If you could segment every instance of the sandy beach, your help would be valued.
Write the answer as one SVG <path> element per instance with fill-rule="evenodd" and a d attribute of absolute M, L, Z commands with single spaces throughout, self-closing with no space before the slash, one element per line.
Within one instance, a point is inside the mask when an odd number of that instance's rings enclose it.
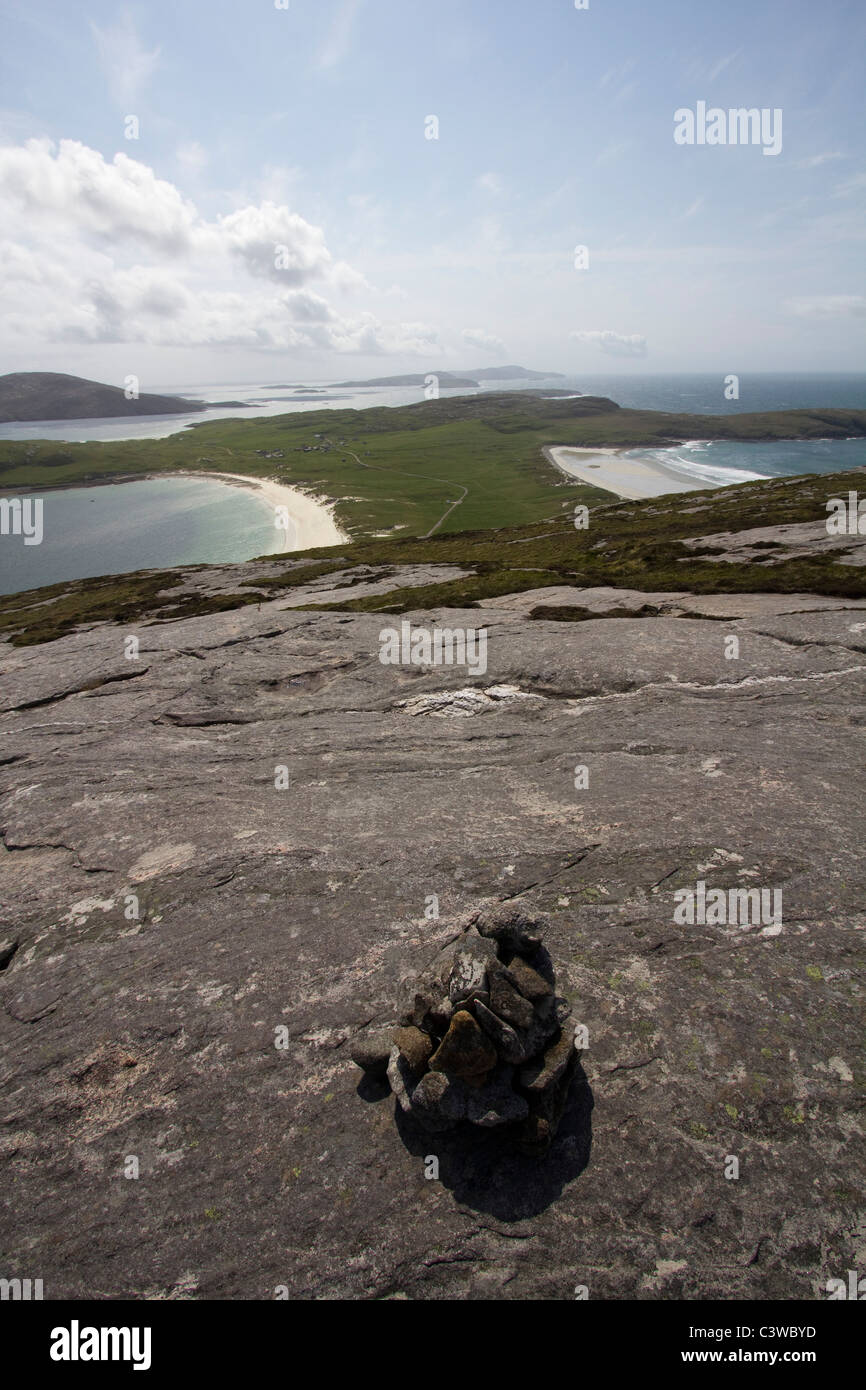
<path fill-rule="evenodd" d="M 544 448 L 545 457 L 561 471 L 569 476 L 612 492 L 624 500 L 637 500 L 666 494 L 706 489 L 718 484 L 698 479 L 692 480 L 654 460 L 639 457 L 632 452 L 621 448 L 586 449 L 566 446 Z"/>
<path fill-rule="evenodd" d="M 274 546 L 275 551 L 301 550 L 343 544 L 350 539 L 338 526 L 333 515 L 334 503 L 311 495 L 272 479 L 224 472 L 185 470 L 166 474 L 151 475 L 163 478 L 167 476 L 175 477 L 206 478 L 235 484 L 257 493 L 273 508 L 284 507 L 291 523 L 287 529 L 274 531 L 278 538 L 282 538 L 283 544 Z"/>

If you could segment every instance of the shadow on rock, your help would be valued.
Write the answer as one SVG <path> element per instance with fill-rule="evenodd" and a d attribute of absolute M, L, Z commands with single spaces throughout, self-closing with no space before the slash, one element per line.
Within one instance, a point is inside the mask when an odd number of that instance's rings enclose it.
<path fill-rule="evenodd" d="M 528 1158 L 517 1151 L 509 1133 L 502 1128 L 485 1130 L 466 1124 L 441 1134 L 423 1130 L 396 1105 L 394 1118 L 400 1136 L 409 1152 L 425 1159 L 433 1155 L 439 1160 L 439 1179 L 462 1204 L 506 1222 L 516 1222 L 541 1213 L 559 1197 L 565 1186 L 574 1180 L 588 1165 L 591 1147 L 592 1092 L 582 1067 L 578 1065 L 558 1131 L 545 1158 Z"/>
<path fill-rule="evenodd" d="M 391 1089 L 386 1077 L 376 1077 L 365 1073 L 356 1088 L 356 1094 L 363 1100 L 369 1103 L 373 1103 L 381 1101 L 391 1093 Z"/>

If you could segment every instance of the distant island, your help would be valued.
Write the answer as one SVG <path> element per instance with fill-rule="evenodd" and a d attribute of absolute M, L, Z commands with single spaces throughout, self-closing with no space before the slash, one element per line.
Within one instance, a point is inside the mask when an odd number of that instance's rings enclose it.
<path fill-rule="evenodd" d="M 562 373 L 551 372 L 547 373 L 534 371 L 515 365 L 481 369 L 464 373 L 455 373 L 444 371 L 405 374 L 364 380 L 345 381 L 334 383 L 334 387 L 345 388 L 421 386 L 426 384 L 429 375 L 437 376 L 439 384 L 452 388 L 478 387 L 482 381 L 543 380 L 563 377 Z"/>
<path fill-rule="evenodd" d="M 211 408 L 250 409 L 264 402 L 192 400 L 181 396 L 144 393 L 129 399 L 122 388 L 63 373 L 39 372 L 18 372 L 0 376 L 0 424 L 39 421 L 91 419 L 198 413 Z M 440 386 L 451 388 L 478 388 L 483 381 L 542 380 L 561 377 L 562 373 L 542 373 L 515 366 L 479 370 L 469 375 L 447 372 L 407 374 L 359 381 L 337 382 L 335 388 L 425 386 L 430 375 L 436 375 Z M 329 388 L 295 385 L 266 388 L 304 393 L 304 399 L 327 394 Z"/>
<path fill-rule="evenodd" d="M 334 383 L 335 388 L 391 387 L 412 386 L 425 386 L 429 376 L 436 376 L 440 385 L 457 388 L 478 387 L 478 380 L 446 372 L 407 374 L 363 380 L 346 381 Z"/>
<path fill-rule="evenodd" d="M 64 373 L 20 372 L 0 376 L 0 423 L 189 413 L 207 409 L 207 403 L 188 400 L 181 397 L 142 393 L 135 399 L 128 399 L 123 389 Z"/>
<path fill-rule="evenodd" d="M 557 372 L 538 372 L 515 365 L 471 370 L 466 374 L 480 381 L 489 380 L 499 381 L 564 379 L 564 374 Z"/>

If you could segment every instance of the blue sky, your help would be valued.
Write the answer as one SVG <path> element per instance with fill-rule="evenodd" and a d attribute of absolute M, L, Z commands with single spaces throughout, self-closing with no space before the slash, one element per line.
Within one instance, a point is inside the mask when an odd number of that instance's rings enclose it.
<path fill-rule="evenodd" d="M 562 0 L 296 0 L 180 0 L 129 5 L 0 2 L 0 370 L 66 370 L 116 381 L 133 372 L 147 385 L 340 377 L 518 362 L 567 372 L 859 370 L 866 360 L 864 101 L 862 75 L 866 13 L 861 1 L 758 0 L 715 5 L 687 0 L 591 0 L 584 11 Z M 781 151 L 766 155 L 761 144 L 676 144 L 674 112 L 707 108 L 781 110 Z M 588 247 L 588 269 L 574 266 L 578 245 Z M 438 119 L 438 139 L 425 138 L 431 115 Z"/>

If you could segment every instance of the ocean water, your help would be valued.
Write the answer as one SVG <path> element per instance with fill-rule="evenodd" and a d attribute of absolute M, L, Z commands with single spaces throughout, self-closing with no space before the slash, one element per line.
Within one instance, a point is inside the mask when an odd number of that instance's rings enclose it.
<path fill-rule="evenodd" d="M 827 407 L 866 409 L 866 373 L 830 374 L 780 374 L 760 373 L 739 375 L 739 398 L 733 402 L 725 399 L 725 373 L 655 375 L 635 374 L 584 376 L 558 383 L 563 386 L 579 381 L 583 393 L 607 396 L 626 408 L 713 415 Z"/>
<path fill-rule="evenodd" d="M 624 407 L 701 415 L 716 415 L 824 407 L 866 409 L 866 374 L 769 374 L 739 375 L 739 400 L 728 401 L 724 399 L 725 381 L 721 374 L 686 374 L 648 377 L 636 375 L 581 378 L 583 392 L 608 396 Z M 721 485 L 768 477 L 832 472 L 866 465 L 866 439 L 757 442 L 702 441 L 698 439 L 665 449 L 635 449 L 632 456 L 659 461 L 705 486 Z"/>
<path fill-rule="evenodd" d="M 651 375 L 623 374 L 567 376 L 528 383 L 492 381 L 477 389 L 442 389 L 441 398 L 517 389 L 523 385 L 607 396 L 625 407 L 702 414 L 714 414 L 827 407 L 866 409 L 866 374 L 740 374 L 738 401 L 725 401 L 723 373 Z M 268 385 L 228 383 L 178 385 L 154 383 L 148 386 L 153 392 L 174 394 L 197 400 L 233 400 L 247 403 L 244 408 L 219 408 L 189 414 L 96 420 L 44 421 L 0 424 L 0 440 L 47 439 L 74 442 L 167 437 L 195 425 L 221 418 L 259 419 L 280 414 L 328 409 L 356 409 L 413 404 L 424 399 L 423 387 L 336 389 L 318 380 L 304 384 Z"/>
<path fill-rule="evenodd" d="M 274 532 L 272 507 L 249 491 L 216 481 L 171 478 L 42 492 L 45 536 L 41 545 L 25 546 L 21 537 L 0 535 L 0 593 L 10 593 L 71 579 L 177 565 L 242 560 L 279 549 L 283 535 Z M 553 387 L 581 394 L 606 395 L 625 407 L 705 414 L 829 407 L 866 408 L 866 373 L 841 375 L 741 375 L 739 400 L 725 401 L 723 374 L 642 375 L 632 374 L 556 378 L 530 383 L 537 388 Z M 262 416 L 323 409 L 405 405 L 423 399 L 423 387 L 335 390 L 320 382 L 302 384 L 292 379 L 292 386 L 225 383 L 152 387 L 196 398 L 250 401 L 246 410 L 224 409 L 191 415 L 95 421 L 39 422 L 0 426 L 0 439 L 46 438 L 69 441 L 165 437 L 207 419 Z M 655 458 L 703 486 L 722 485 L 756 478 L 830 472 L 866 465 L 866 440 L 739 443 L 702 441 L 696 438 L 668 448 L 632 450 L 639 457 Z M 482 390 L 514 389 L 520 384 L 489 382 Z M 461 389 L 441 392 L 443 396 L 479 394 Z"/>
<path fill-rule="evenodd" d="M 745 443 L 734 443 L 727 441 L 687 441 L 680 445 L 658 449 L 637 449 L 628 452 L 632 457 L 657 461 L 706 487 L 718 486 L 771 477 L 792 476 L 809 473 L 830 473 L 866 465 L 866 439 L 840 440 L 788 441 Z"/>
<path fill-rule="evenodd" d="M 258 419 L 289 413 L 319 411 L 326 409 L 363 409 L 372 406 L 395 406 L 411 404 L 424 399 L 423 387 L 367 388 L 355 391 L 339 391 L 316 387 L 320 394 L 312 394 L 312 386 L 302 392 L 233 384 L 219 384 L 208 386 L 168 387 L 152 386 L 156 394 L 171 394 L 202 400 L 228 399 L 248 403 L 244 408 L 221 407 L 185 414 L 89 420 L 41 421 L 0 424 L 0 440 L 50 439 L 55 441 L 78 442 L 169 437 L 199 424 L 221 419 Z M 441 390 L 442 397 L 479 394 L 477 390 Z"/>
<path fill-rule="evenodd" d="M 26 545 L 21 535 L 0 535 L 0 594 L 24 591 L 67 580 L 187 564 L 240 561 L 282 549 L 287 535 L 274 526 L 274 508 L 254 493 L 238 486 L 207 479 L 167 478 L 91 487 L 47 490 L 29 495 L 43 499 L 41 544 Z"/>

